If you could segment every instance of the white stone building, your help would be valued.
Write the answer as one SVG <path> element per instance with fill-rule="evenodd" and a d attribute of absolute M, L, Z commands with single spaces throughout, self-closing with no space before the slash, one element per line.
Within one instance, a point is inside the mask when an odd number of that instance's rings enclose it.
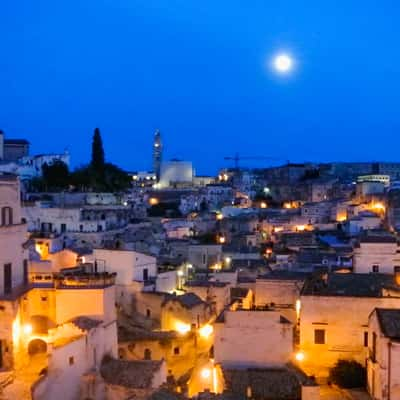
<path fill-rule="evenodd" d="M 365 366 L 368 355 L 368 319 L 370 314 L 376 307 L 385 308 L 400 308 L 400 288 L 393 275 L 377 274 L 348 274 L 332 273 L 320 279 L 313 279 L 307 280 L 301 293 L 300 332 L 300 339 L 299 350 L 303 353 L 302 369 L 308 374 L 327 378 L 330 369 L 339 359 L 354 360 Z"/>
<path fill-rule="evenodd" d="M 220 364 L 224 367 L 274 367 L 272 368 L 282 367 L 293 358 L 293 324 L 276 311 L 253 311 L 241 310 L 233 311 L 229 310 L 224 312 L 214 325 L 215 332 L 214 345 L 214 353 L 215 363 Z"/>
<path fill-rule="evenodd" d="M 373 399 L 380 400 L 400 399 L 400 309 L 387 309 L 377 308 L 371 314 L 369 318 L 368 331 L 368 348 L 369 352 L 367 366 L 368 390 Z"/>
<path fill-rule="evenodd" d="M 360 237 L 359 245 L 354 250 L 353 267 L 355 273 L 366 273 L 375 272 L 393 274 L 395 271 L 395 267 L 400 266 L 400 260 L 399 247 L 396 238 L 387 232 L 381 231 L 372 231 Z"/>

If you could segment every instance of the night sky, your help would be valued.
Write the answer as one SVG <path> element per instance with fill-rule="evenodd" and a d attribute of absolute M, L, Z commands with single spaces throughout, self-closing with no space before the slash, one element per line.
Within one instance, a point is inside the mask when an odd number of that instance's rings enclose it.
<path fill-rule="evenodd" d="M 101 130 L 108 160 L 130 170 L 151 169 L 151 147 L 154 130 L 158 127 L 162 132 L 166 158 L 192 160 L 198 173 L 214 173 L 218 167 L 231 165 L 222 158 L 237 152 L 246 156 L 272 156 L 280 160 L 265 161 L 263 165 L 287 161 L 382 160 L 399 161 L 400 103 L 400 3 L 394 0 L 317 0 L 313 1 L 221 0 L 3 0 L 0 6 L 0 127 L 9 138 L 25 138 L 31 141 L 31 153 L 70 151 L 73 166 L 89 160 L 92 131 L 97 125 Z M 279 75 L 270 66 L 272 57 L 282 51 L 289 53 L 296 62 L 291 74 Z M 246 161 L 243 166 L 260 163 Z"/>

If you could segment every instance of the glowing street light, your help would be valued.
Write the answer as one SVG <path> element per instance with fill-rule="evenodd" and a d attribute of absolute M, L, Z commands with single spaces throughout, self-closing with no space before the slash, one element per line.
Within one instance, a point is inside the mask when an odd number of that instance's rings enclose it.
<path fill-rule="evenodd" d="M 33 329 L 31 324 L 25 324 L 23 327 L 23 333 L 26 335 L 30 335 L 32 333 Z"/>
<path fill-rule="evenodd" d="M 305 356 L 303 352 L 301 351 L 297 352 L 295 355 L 295 359 L 300 362 L 304 360 Z"/>
<path fill-rule="evenodd" d="M 211 370 L 208 368 L 203 368 L 201 371 L 201 377 L 204 379 L 209 379 L 211 375 Z"/>

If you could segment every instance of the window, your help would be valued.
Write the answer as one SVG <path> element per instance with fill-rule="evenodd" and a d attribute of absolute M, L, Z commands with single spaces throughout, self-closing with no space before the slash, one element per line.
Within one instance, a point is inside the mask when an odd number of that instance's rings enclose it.
<path fill-rule="evenodd" d="M 368 332 L 364 332 L 364 347 L 368 347 Z"/>
<path fill-rule="evenodd" d="M 150 309 L 146 309 L 146 317 L 149 318 L 151 317 L 151 310 Z"/>
<path fill-rule="evenodd" d="M 6 263 L 8 264 L 4 264 L 3 274 L 3 278 L 4 292 L 6 294 L 11 293 L 12 287 L 12 264 L 10 263 Z"/>
<path fill-rule="evenodd" d="M 148 270 L 149 269 L 145 268 L 143 270 L 143 281 L 147 281 L 149 278 Z"/>
<path fill-rule="evenodd" d="M 23 261 L 23 281 L 25 285 L 28 284 L 29 278 L 28 261 L 29 260 L 25 259 Z"/>
<path fill-rule="evenodd" d="M 69 365 L 73 365 L 74 363 L 74 357 L 70 356 L 72 357 L 69 357 Z"/>
<path fill-rule="evenodd" d="M 11 207 L 3 207 L 1 210 L 1 225 L 5 226 L 14 224 L 13 223 L 13 211 Z"/>
<path fill-rule="evenodd" d="M 62 233 L 65 233 L 67 229 L 67 225 L 64 223 L 62 223 L 60 228 Z"/>
<path fill-rule="evenodd" d="M 325 344 L 325 330 L 323 329 L 315 329 L 314 332 L 314 344 Z"/>
<path fill-rule="evenodd" d="M 147 360 L 151 360 L 151 350 L 147 348 L 144 351 L 144 359 Z"/>
<path fill-rule="evenodd" d="M 375 332 L 373 332 L 372 337 L 372 347 L 370 357 L 373 362 L 375 362 L 376 358 L 376 342 L 377 336 Z"/>
<path fill-rule="evenodd" d="M 180 353 L 180 348 L 179 347 L 175 347 L 174 350 L 174 355 L 179 355 Z"/>
<path fill-rule="evenodd" d="M 379 271 L 379 265 L 375 264 L 373 265 L 372 266 L 372 272 L 374 273 L 378 273 Z"/>

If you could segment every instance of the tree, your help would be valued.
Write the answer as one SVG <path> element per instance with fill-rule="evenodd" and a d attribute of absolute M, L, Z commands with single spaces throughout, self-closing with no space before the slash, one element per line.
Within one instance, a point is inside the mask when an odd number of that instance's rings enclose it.
<path fill-rule="evenodd" d="M 92 145 L 92 151 L 91 166 L 94 170 L 96 172 L 101 174 L 103 171 L 105 163 L 105 159 L 103 145 L 101 136 L 99 128 L 95 128 L 93 136 Z"/>
<path fill-rule="evenodd" d="M 69 186 L 70 176 L 69 170 L 67 165 L 63 161 L 59 160 L 55 160 L 52 164 L 49 165 L 45 162 L 42 167 L 42 174 L 43 182 L 47 190 L 54 190 L 67 188 Z"/>
<path fill-rule="evenodd" d="M 103 182 L 102 183 L 104 189 L 111 191 L 121 191 L 125 190 L 129 188 L 131 184 L 131 179 L 127 173 L 117 166 L 111 163 L 105 163 L 104 166 Z"/>
<path fill-rule="evenodd" d="M 86 191 L 91 186 L 92 182 L 91 171 L 90 167 L 89 167 L 85 165 L 77 168 L 71 173 L 71 184 L 76 188 L 79 190 Z"/>
<path fill-rule="evenodd" d="M 354 388 L 365 387 L 366 381 L 366 373 L 365 369 L 362 365 L 357 362 L 353 360 L 338 360 L 334 367 L 330 371 L 330 378 L 332 382 L 343 388 Z"/>

